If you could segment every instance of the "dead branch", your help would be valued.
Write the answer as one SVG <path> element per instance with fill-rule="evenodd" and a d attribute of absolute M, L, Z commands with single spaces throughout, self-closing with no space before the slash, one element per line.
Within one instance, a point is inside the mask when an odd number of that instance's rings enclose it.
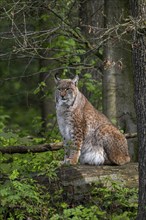
<path fill-rule="evenodd" d="M 126 139 L 133 138 L 137 137 L 137 133 L 127 133 L 125 134 L 124 134 L 126 138 Z"/>
<path fill-rule="evenodd" d="M 12 146 L 4 147 L 0 147 L 0 152 L 3 153 L 12 154 L 19 153 L 23 154 L 31 152 L 33 153 L 37 153 L 49 151 L 56 151 L 61 149 L 62 147 L 63 149 L 63 142 L 58 142 L 60 143 L 47 143 L 38 145 L 30 146 Z M 137 137 L 137 133 L 129 133 L 125 134 L 126 139 L 133 138 Z"/>
<path fill-rule="evenodd" d="M 48 143 L 38 145 L 30 146 L 12 146 L 4 147 L 0 147 L 0 152 L 3 153 L 12 154 L 19 153 L 23 154 L 31 152 L 34 153 L 36 153 L 50 151 L 55 151 L 60 149 L 63 148 L 63 143 L 61 142 L 57 143 L 52 143 L 46 144 Z"/>

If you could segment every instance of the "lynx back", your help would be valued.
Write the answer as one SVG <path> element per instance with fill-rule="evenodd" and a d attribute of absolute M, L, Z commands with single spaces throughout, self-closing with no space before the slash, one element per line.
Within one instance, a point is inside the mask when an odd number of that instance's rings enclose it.
<path fill-rule="evenodd" d="M 101 165 L 102 164 L 114 164 L 121 165 L 129 162 L 130 158 L 128 153 L 128 149 L 127 142 L 124 136 L 103 114 L 96 110 L 80 91 L 78 89 L 77 85 L 78 79 L 78 75 L 73 79 L 61 79 L 55 76 L 56 87 L 56 95 L 55 93 L 57 119 L 60 131 L 62 136 L 63 136 L 65 149 L 65 154 L 64 163 L 76 164 L 79 160 L 83 164 Z"/>

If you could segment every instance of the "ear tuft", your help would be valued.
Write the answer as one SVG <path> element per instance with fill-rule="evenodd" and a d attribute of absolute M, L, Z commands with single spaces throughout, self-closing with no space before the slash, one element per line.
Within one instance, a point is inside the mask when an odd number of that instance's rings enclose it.
<path fill-rule="evenodd" d="M 54 77 L 55 83 L 58 84 L 58 83 L 61 79 L 58 77 L 58 73 L 56 73 Z"/>
<path fill-rule="evenodd" d="M 77 74 L 72 81 L 76 86 L 78 84 L 79 76 Z"/>

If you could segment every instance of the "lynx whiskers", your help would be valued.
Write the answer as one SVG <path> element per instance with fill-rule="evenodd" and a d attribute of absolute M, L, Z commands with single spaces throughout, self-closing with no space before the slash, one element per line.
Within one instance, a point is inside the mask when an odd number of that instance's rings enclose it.
<path fill-rule="evenodd" d="M 56 99 L 56 107 L 57 119 L 60 131 L 62 136 L 63 136 L 65 149 L 65 154 L 64 163 L 76 164 L 79 160 L 83 164 L 99 165 L 106 164 L 113 164 L 122 165 L 129 162 L 130 160 L 126 138 L 124 136 L 103 114 L 96 110 L 86 98 L 79 90 L 77 86 L 78 76 L 73 79 L 61 79 L 55 76 L 56 87 L 55 101 Z M 72 147 L 68 147 L 70 142 L 72 142 Z"/>

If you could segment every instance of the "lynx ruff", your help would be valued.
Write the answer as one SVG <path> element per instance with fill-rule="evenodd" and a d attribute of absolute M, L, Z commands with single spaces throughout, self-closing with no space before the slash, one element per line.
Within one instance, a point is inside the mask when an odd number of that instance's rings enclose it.
<path fill-rule="evenodd" d="M 77 85 L 78 79 L 78 75 L 73 79 L 61 79 L 55 76 L 56 87 L 57 86 L 55 95 L 56 101 L 56 105 L 57 119 L 60 131 L 64 139 L 65 154 L 64 163 L 75 164 L 79 161 L 82 164 L 100 165 L 105 164 L 111 164 L 122 165 L 129 162 L 130 158 L 128 152 L 128 148 L 126 139 L 122 133 L 101 113 L 96 110 L 86 98 L 78 89 Z"/>

